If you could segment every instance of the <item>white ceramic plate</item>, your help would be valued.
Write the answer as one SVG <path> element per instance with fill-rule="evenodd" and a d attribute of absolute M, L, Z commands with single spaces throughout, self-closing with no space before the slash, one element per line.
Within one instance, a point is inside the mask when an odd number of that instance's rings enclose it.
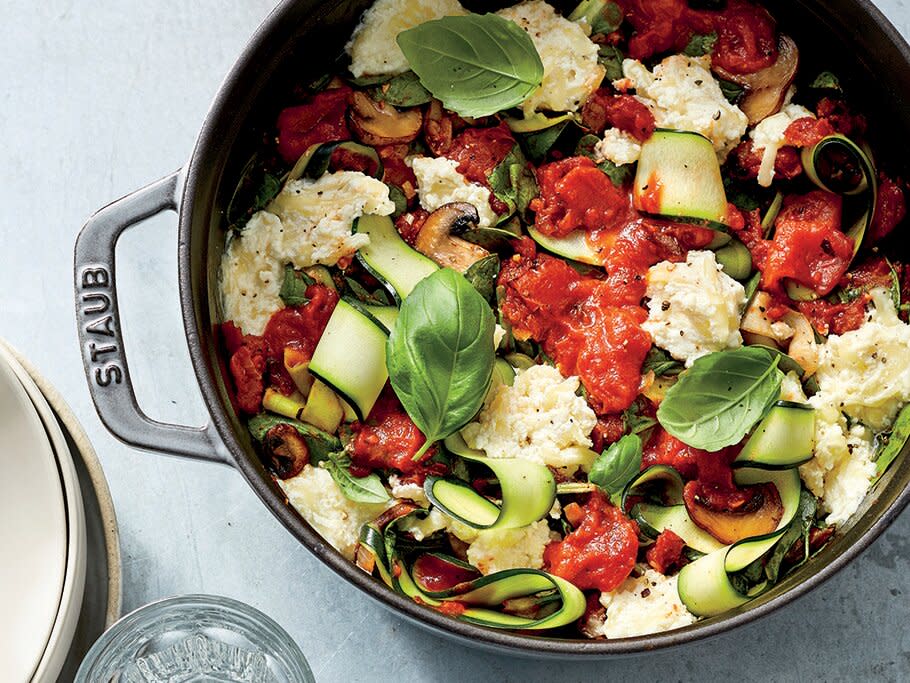
<path fill-rule="evenodd" d="M 11 368 L 4 362 L 0 362 L 0 550 L 0 634 L 0 670 L 5 680 L 30 680 L 44 653 L 59 610 L 65 576 L 67 544 L 67 521 L 60 473 L 48 436 L 32 402 Z"/>
<path fill-rule="evenodd" d="M 86 530 L 83 500 L 72 454 L 55 415 L 42 393 L 24 367 L 0 344 L 0 362 L 6 362 L 20 381 L 38 413 L 48 436 L 57 459 L 66 503 L 67 527 L 67 554 L 65 576 L 59 608 L 45 651 L 33 675 L 34 683 L 52 683 L 56 681 L 70 648 L 75 633 L 81 607 L 86 575 Z"/>

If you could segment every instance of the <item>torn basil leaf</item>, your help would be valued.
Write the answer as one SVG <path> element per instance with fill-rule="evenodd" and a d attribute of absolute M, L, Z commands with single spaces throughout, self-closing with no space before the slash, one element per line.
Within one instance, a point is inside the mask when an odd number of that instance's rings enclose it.
<path fill-rule="evenodd" d="M 611 83 L 615 81 L 623 78 L 622 64 L 625 57 L 620 49 L 614 46 L 606 45 L 601 45 L 598 50 L 598 63 L 605 67 L 606 72 L 604 80 Z"/>
<path fill-rule="evenodd" d="M 612 444 L 595 459 L 588 477 L 589 482 L 593 483 L 610 496 L 622 492 L 629 480 L 633 478 L 641 470 L 642 454 L 642 440 L 637 434 L 629 434 L 624 436 L 618 441 Z"/>
<path fill-rule="evenodd" d="M 307 304 L 309 300 L 305 293 L 308 286 L 314 284 L 314 280 L 301 271 L 296 271 L 291 264 L 286 264 L 285 269 L 284 278 L 279 292 L 279 296 L 286 306 L 302 306 Z"/>
<path fill-rule="evenodd" d="M 839 92 L 844 92 L 837 76 L 829 71 L 823 71 L 814 79 L 810 85 L 810 88 L 822 90 L 833 90 Z"/>
<path fill-rule="evenodd" d="M 879 449 L 876 455 L 876 473 L 875 480 L 880 479 L 890 465 L 901 453 L 910 436 L 910 403 L 901 410 L 897 417 L 890 433 L 879 436 Z"/>
<path fill-rule="evenodd" d="M 412 71 L 407 71 L 380 85 L 374 87 L 370 91 L 372 99 L 378 102 L 385 102 L 397 107 L 411 107 L 421 105 L 431 101 L 432 95 L 421 85 L 419 77 Z"/>
<path fill-rule="evenodd" d="M 764 568 L 765 574 L 771 583 L 776 583 L 781 576 L 780 572 L 783 561 L 793 546 L 802 539 L 804 546 L 804 552 L 801 561 L 790 569 L 796 568 L 809 558 L 809 536 L 817 510 L 817 498 L 805 489 L 801 489 L 797 511 L 792 521 L 784 534 L 775 546 Z"/>
<path fill-rule="evenodd" d="M 718 36 L 716 32 L 712 32 L 708 34 L 693 34 L 684 50 L 684 54 L 690 57 L 698 57 L 711 54 L 717 41 Z"/>
<path fill-rule="evenodd" d="M 642 367 L 642 373 L 653 372 L 656 377 L 665 376 L 674 376 L 680 374 L 684 369 L 683 363 L 674 359 L 665 351 L 656 347 L 652 347 L 646 357 Z"/>
<path fill-rule="evenodd" d="M 378 475 L 374 472 L 365 477 L 355 477 L 350 472 L 350 459 L 343 453 L 330 454 L 328 459 L 323 462 L 323 466 L 330 474 L 344 496 L 353 502 L 382 504 L 389 500 L 389 496 Z"/>
<path fill-rule="evenodd" d="M 495 253 L 472 264 L 465 273 L 465 277 L 468 281 L 486 301 L 492 305 L 495 305 L 495 297 L 496 279 L 499 273 L 500 267 L 499 257 Z"/>
<path fill-rule="evenodd" d="M 521 136 L 522 145 L 529 158 L 536 162 L 542 161 L 569 124 L 569 121 L 563 121 L 554 125 L 537 132 L 532 133 Z"/>
<path fill-rule="evenodd" d="M 738 104 L 743 97 L 745 92 L 744 87 L 732 82 L 721 79 L 717 79 L 721 91 L 725 98 L 732 104 Z"/>
<path fill-rule="evenodd" d="M 538 189 L 535 176 L 517 143 L 502 161 L 493 170 L 487 178 L 494 196 L 508 206 L 507 216 L 517 213 L 521 216 L 526 211 L 530 202 L 538 193 Z"/>

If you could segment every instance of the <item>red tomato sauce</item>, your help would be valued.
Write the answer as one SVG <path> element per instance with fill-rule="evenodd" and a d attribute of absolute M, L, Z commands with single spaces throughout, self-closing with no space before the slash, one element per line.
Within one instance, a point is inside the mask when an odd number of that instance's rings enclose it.
<path fill-rule="evenodd" d="M 732 177 L 742 180 L 755 180 L 758 176 L 764 153 L 757 151 L 750 139 L 739 144 L 730 154 L 727 168 Z M 799 152 L 793 145 L 783 146 L 778 150 L 774 166 L 774 180 L 792 180 L 802 173 L 803 169 Z"/>
<path fill-rule="evenodd" d="M 648 108 L 633 96 L 624 94 L 613 94 L 611 90 L 601 88 L 594 92 L 586 101 L 582 110 L 582 123 L 593 132 L 600 134 L 608 127 L 614 127 L 631 135 L 642 143 L 650 138 L 656 126 L 654 116 Z"/>
<path fill-rule="evenodd" d="M 548 545 L 544 553 L 544 564 L 548 571 L 571 582 L 581 589 L 595 589 L 606 592 L 616 589 L 629 575 L 634 567 L 639 545 L 637 524 L 623 515 L 619 509 L 611 505 L 601 493 L 597 492 L 591 494 L 582 509 L 583 518 L 580 524 L 562 540 Z"/>
<path fill-rule="evenodd" d="M 640 61 L 664 52 L 682 52 L 693 35 L 704 35 L 714 32 L 718 37 L 712 53 L 712 63 L 732 73 L 749 74 L 771 66 L 777 59 L 776 22 L 766 10 L 745 0 L 728 0 L 724 9 L 719 11 L 691 9 L 687 0 L 617 0 L 623 9 L 627 20 L 635 30 L 629 42 L 629 56 Z"/>
<path fill-rule="evenodd" d="M 683 559 L 683 552 L 685 545 L 685 541 L 671 530 L 667 529 L 659 534 L 654 545 L 650 547 L 646 553 L 646 559 L 649 565 L 656 571 L 666 575 L 670 569 L 680 565 Z"/>
<path fill-rule="evenodd" d="M 493 171 L 506 157 L 513 148 L 516 142 L 508 126 L 503 122 L 497 126 L 488 128 L 468 128 L 454 139 L 450 148 L 445 153 L 446 157 L 458 162 L 457 170 L 469 180 L 491 189 L 488 178 Z M 498 215 L 508 212 L 508 206 L 491 194 L 490 203 L 492 208 Z"/>
<path fill-rule="evenodd" d="M 346 123 L 346 116 L 351 88 L 345 86 L 326 90 L 314 95 L 307 103 L 287 108 L 280 112 L 276 125 L 278 132 L 278 152 L 287 163 L 294 163 L 313 144 L 326 142 L 351 140 L 351 135 Z"/>
<path fill-rule="evenodd" d="M 890 234 L 893 230 L 906 216 L 907 210 L 904 190 L 899 183 L 892 180 L 880 172 L 877 200 L 873 220 L 870 226 L 868 238 L 874 243 L 882 240 Z"/>
<path fill-rule="evenodd" d="M 423 554 L 417 558 L 412 567 L 412 574 L 415 580 L 422 589 L 431 592 L 436 592 L 448 590 L 468 581 L 478 578 L 481 574 L 478 570 L 463 567 L 430 554 Z"/>
<path fill-rule="evenodd" d="M 391 388 L 387 385 L 364 423 L 355 422 L 352 427 L 356 434 L 351 445 L 351 473 L 355 476 L 365 476 L 377 469 L 390 469 L 402 473 L 402 482 L 422 484 L 428 474 L 444 475 L 447 469 L 443 463 L 429 461 L 437 451 L 433 446 L 416 462 L 414 457 L 425 442 L 425 437 L 406 413 Z"/>

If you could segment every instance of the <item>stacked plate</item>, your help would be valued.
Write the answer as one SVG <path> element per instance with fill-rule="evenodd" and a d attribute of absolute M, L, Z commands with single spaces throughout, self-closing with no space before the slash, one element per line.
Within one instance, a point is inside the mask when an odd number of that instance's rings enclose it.
<path fill-rule="evenodd" d="M 15 354 L 0 341 L 0 537 L 0 633 L 0 670 L 4 681 L 52 682 L 65 673 L 75 644 L 81 642 L 80 629 L 102 630 L 119 609 L 119 551 L 116 547 L 116 527 L 109 504 L 98 499 L 110 499 L 105 483 L 95 486 L 87 465 L 98 465 L 89 449 L 90 463 L 72 430 L 83 436 L 77 422 L 71 429 Z M 97 519 L 102 509 L 108 517 L 108 521 Z M 117 559 L 115 571 L 111 571 L 111 558 Z M 57 393 L 45 386 L 53 401 Z M 98 564 L 102 562 L 106 571 L 98 572 Z M 87 525 L 86 509 L 92 516 Z M 92 579 L 89 586 L 86 581 L 87 572 Z"/>

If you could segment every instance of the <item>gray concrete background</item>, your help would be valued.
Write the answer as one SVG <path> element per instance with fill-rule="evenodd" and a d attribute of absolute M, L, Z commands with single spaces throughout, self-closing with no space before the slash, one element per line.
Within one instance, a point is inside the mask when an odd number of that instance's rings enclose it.
<path fill-rule="evenodd" d="M 86 217 L 98 207 L 181 166 L 190 151 L 211 97 L 255 26 L 270 10 L 274 0 L 215 1 L 47 0 L 39 3 L 7 0 L 0 2 L 0 148 L 4 157 L 0 165 L 0 333 L 35 363 L 67 398 L 94 441 L 108 476 L 120 523 L 124 566 L 124 608 L 128 611 L 157 598 L 191 591 L 223 594 L 243 600 L 270 614 L 295 637 L 320 681 L 374 680 L 577 681 L 598 679 L 673 680 L 910 680 L 910 517 L 906 513 L 867 553 L 818 591 L 764 620 L 708 642 L 672 652 L 593 664 L 544 662 L 494 656 L 449 643 L 410 626 L 372 603 L 316 561 L 273 519 L 238 475 L 226 468 L 182 462 L 132 450 L 109 437 L 90 404 L 75 337 L 71 270 L 73 239 Z M 156 418 L 201 424 L 205 417 L 185 348 L 176 291 L 174 216 L 163 216 L 126 235 L 119 252 L 121 299 L 131 363 L 143 406 Z M 907 36 L 910 32 L 910 12 L 902 0 L 878 0 L 881 7 Z"/>

